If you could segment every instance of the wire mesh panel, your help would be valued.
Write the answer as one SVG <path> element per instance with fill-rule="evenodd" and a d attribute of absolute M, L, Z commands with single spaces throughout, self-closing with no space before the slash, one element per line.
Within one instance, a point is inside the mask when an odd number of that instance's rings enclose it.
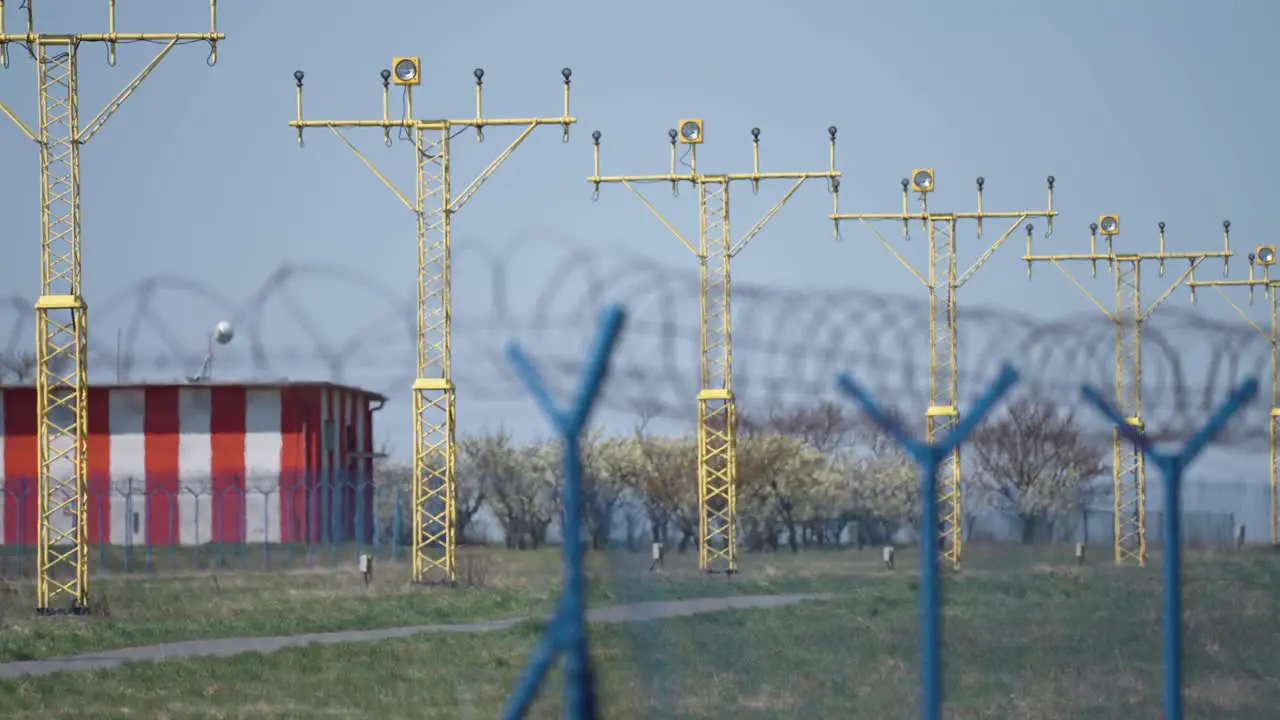
<path fill-rule="evenodd" d="M 677 310 L 695 303 L 696 278 L 647 269 L 613 288 L 640 307 L 617 340 L 592 415 L 566 453 L 560 415 L 543 432 L 470 425 L 457 439 L 455 508 L 457 588 L 410 588 L 414 504 L 412 470 L 394 457 L 378 459 L 372 477 L 334 472 L 299 478 L 90 477 L 84 527 L 96 594 L 111 611 L 114 640 L 15 621 L 0 648 L 9 658 L 200 637 L 198 633 L 254 635 L 428 626 L 412 638 L 298 651 L 318 659 L 305 691 L 343 708 L 330 667 L 397 666 L 360 697 L 362 711 L 391 713 L 411 700 L 429 717 L 494 717 L 510 706 L 525 669 L 557 650 L 579 651 L 582 633 L 563 635 L 566 538 L 576 526 L 589 642 L 598 714 L 605 717 L 910 717 L 932 709 L 937 687 L 947 717 L 1144 716 L 1165 702 L 1164 605 L 1165 520 L 1177 513 L 1183 556 L 1183 694 L 1186 716 L 1253 717 L 1274 700 L 1269 667 L 1255 641 L 1279 630 L 1269 588 L 1277 560 L 1269 551 L 1271 510 L 1265 458 L 1269 414 L 1255 404 L 1226 424 L 1173 501 L 1150 452 L 1145 509 L 1148 567 L 1116 567 L 1111 424 L 1079 395 L 1081 384 L 1108 389 L 1114 380 L 1115 325 L 1105 321 L 1032 322 L 1015 314 L 972 309 L 959 316 L 958 417 L 981 419 L 963 446 L 958 531 L 966 556 L 959 573 L 929 538 L 925 488 L 913 455 L 834 385 L 842 367 L 914 438 L 923 440 L 929 376 L 917 357 L 928 340 L 928 306 L 852 293 L 796 293 L 752 287 L 737 296 L 734 540 L 738 572 L 709 574 L 701 567 L 697 419 L 699 324 Z M 1172 313 L 1145 328 L 1144 429 L 1159 449 L 1187 440 L 1244 377 L 1269 360 L 1269 349 L 1230 329 Z M 567 283 L 539 320 L 510 317 L 459 347 L 488 362 L 487 387 L 526 392 L 492 341 L 518 331 L 544 390 L 529 407 L 580 400 L 582 379 L 594 366 L 580 355 L 599 327 L 583 317 L 608 295 L 579 294 Z M 5 476 L 0 572 L 16 593 L 27 592 L 36 570 L 35 477 Z M 587 672 L 560 664 L 545 673 L 528 717 L 560 716 L 572 705 L 564 690 Z M 1021 378 L 984 418 L 976 404 L 1000 358 L 1012 358 Z M 940 663 L 922 669 L 925 618 L 938 618 Z M 942 560 L 932 581 L 920 573 L 932 548 Z M 940 612 L 920 610 L 936 587 Z M 240 693 L 281 693 L 249 682 Z"/>

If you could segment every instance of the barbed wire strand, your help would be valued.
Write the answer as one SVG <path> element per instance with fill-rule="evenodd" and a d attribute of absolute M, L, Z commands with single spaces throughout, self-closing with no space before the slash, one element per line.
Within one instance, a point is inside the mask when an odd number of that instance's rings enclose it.
<path fill-rule="evenodd" d="M 506 337 L 517 336 L 542 357 L 549 385 L 562 388 L 582 371 L 581 361 L 565 351 L 589 333 L 600 307 L 619 302 L 631 310 L 630 330 L 615 359 L 615 378 L 601 402 L 613 411 L 632 412 L 639 406 L 664 417 L 687 419 L 700 378 L 697 274 L 674 269 L 640 256 L 583 249 L 551 233 L 530 232 L 501 248 L 466 241 L 468 260 L 486 268 L 490 287 L 479 312 L 456 313 L 459 391 L 484 402 L 519 399 L 519 385 L 499 350 Z M 109 367 L 128 380 L 167 380 L 200 364 L 206 338 L 179 334 L 166 323 L 171 294 L 187 296 L 237 324 L 238 342 L 218 353 L 218 372 L 252 380 L 302 379 L 370 383 L 393 397 L 409 378 L 416 328 L 413 296 L 390 291 L 384 283 L 342 266 L 310 262 L 279 265 L 245 300 L 237 302 L 202 281 L 168 275 L 143 279 L 97 305 L 96 317 L 117 317 L 122 328 L 119 345 L 94 335 L 88 348 L 92 376 L 102 378 Z M 734 389 L 742 405 L 761 408 L 831 397 L 829 378 L 841 368 L 857 374 L 872 391 L 906 409 L 924 404 L 928 397 L 928 304 L 918 299 L 854 289 L 800 290 L 739 281 L 734 284 Z M 969 402 L 1000 362 L 1013 361 L 1024 377 L 1024 389 L 1050 396 L 1073 411 L 1080 403 L 1075 389 L 1083 385 L 1114 387 L 1114 325 L 1099 314 L 1043 321 L 1011 310 L 966 306 L 958 322 L 959 378 L 962 400 Z M 1175 438 L 1188 434 L 1191 420 L 1247 377 L 1264 374 L 1269 362 L 1270 342 L 1247 324 L 1229 323 L 1170 306 L 1144 327 L 1144 418 L 1156 437 Z M 329 295 L 371 297 L 372 322 L 336 333 L 332 323 L 310 317 L 299 288 L 318 281 Z M 29 346 L 34 320 L 31 302 L 14 295 L 0 303 L 0 329 L 10 317 L 4 349 L 11 354 Z M 513 280 L 527 277 L 528 252 L 544 253 L 549 244 L 560 257 L 531 298 L 512 298 Z M 1264 408 L 1254 406 L 1232 423 L 1222 442 L 1259 446 L 1266 438 Z M 278 315 L 303 335 L 302 345 L 269 342 Z"/>

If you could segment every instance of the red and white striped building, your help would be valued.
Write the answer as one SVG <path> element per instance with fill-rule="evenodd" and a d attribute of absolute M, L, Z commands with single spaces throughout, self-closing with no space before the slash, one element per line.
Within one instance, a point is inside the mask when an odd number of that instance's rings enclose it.
<path fill-rule="evenodd" d="M 234 383 L 95 385 L 88 390 L 87 533 L 90 544 L 137 545 L 194 545 L 206 543 L 304 543 L 332 539 L 370 541 L 373 524 L 373 418 L 386 399 L 377 393 L 329 383 Z M 0 485 L 3 489 L 0 537 L 4 545 L 34 545 L 37 541 L 37 395 L 32 386 L 0 386 Z M 59 518 L 70 531 L 75 516 Z"/>

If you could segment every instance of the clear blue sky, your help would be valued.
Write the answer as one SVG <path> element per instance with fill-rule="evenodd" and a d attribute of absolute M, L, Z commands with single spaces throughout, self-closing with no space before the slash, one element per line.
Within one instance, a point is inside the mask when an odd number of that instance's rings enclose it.
<path fill-rule="evenodd" d="M 838 125 L 843 209 L 892 212 L 899 204 L 898 180 L 915 167 L 935 167 L 939 185 L 932 207 L 971 208 L 975 176 L 987 177 L 987 209 L 1036 207 L 1043 203 L 1045 175 L 1056 175 L 1061 216 L 1052 249 L 1085 251 L 1087 224 L 1103 211 L 1122 214 L 1126 246 L 1154 250 L 1156 222 L 1167 221 L 1171 251 L 1216 247 L 1223 218 L 1231 218 L 1239 252 L 1272 238 L 1264 216 L 1272 191 L 1265 177 L 1277 157 L 1270 29 L 1280 17 L 1280 5 L 1256 1 L 1002 2 L 676 2 L 441 3 L 224 0 L 219 28 L 227 33 L 216 68 L 207 68 L 203 46 L 180 47 L 82 153 L 85 284 L 94 339 L 109 342 L 131 310 L 102 304 L 149 275 L 197 276 L 242 303 L 280 263 L 326 263 L 375 279 L 383 290 L 402 296 L 413 288 L 413 218 L 331 134 L 314 131 L 301 151 L 286 123 L 295 116 L 292 71 L 306 70 L 306 114 L 313 118 L 371 118 L 381 115 L 378 73 L 396 55 L 422 55 L 425 81 L 415 100 L 419 116 L 472 115 L 472 69 L 486 69 L 486 112 L 499 115 L 559 114 L 561 66 L 574 68 L 574 113 L 582 120 L 566 146 L 554 129 L 535 135 L 457 218 L 456 302 L 459 318 L 485 316 L 491 296 L 484 266 L 466 245 L 499 246 L 517 237 L 558 237 L 607 252 L 628 251 L 691 269 L 695 260 L 621 187 L 606 188 L 596 203 L 584 178 L 591 171 L 591 129 L 604 132 L 605 173 L 662 172 L 667 164 L 666 130 L 683 116 L 704 117 L 707 136 L 700 167 L 739 172 L 750 168 L 749 128 L 761 127 L 764 169 L 823 169 L 828 125 Z M 843 244 L 832 241 L 828 195 L 809 186 L 734 267 L 736 281 L 921 294 L 922 290 L 868 234 L 849 226 Z M 38 262 L 37 151 L 14 128 L 0 133 L 5 262 L 0 265 L 0 295 L 35 295 Z M 1092 306 L 1047 266 L 1027 282 L 1017 243 L 1001 252 L 964 291 L 963 303 L 1010 306 L 1044 315 L 1085 312 Z M 386 301 L 314 279 L 296 288 L 295 296 L 331 339 L 347 338 L 386 313 Z M 121 47 L 118 67 L 107 68 L 104 47 L 87 47 L 80 56 L 85 121 L 149 59 L 152 47 Z M 198 0 L 124 0 L 118 13 L 121 31 L 204 30 L 208 5 Z M 37 28 L 47 32 L 100 32 L 106 29 L 106 1 L 36 2 Z M 225 311 L 170 292 L 154 311 L 198 348 L 204 333 Z M 35 69 L 22 53 L 11 49 L 11 67 L 0 76 L 0 98 L 35 123 Z M 486 164 L 512 135 L 493 129 L 482 147 L 465 135 L 455 141 L 455 189 Z M 459 398 L 463 429 L 502 422 L 539 428 L 527 407 L 471 403 Z M 412 156 L 403 145 L 388 150 L 371 130 L 360 145 L 410 191 Z M 528 252 L 513 292 L 527 296 L 547 283 L 558 256 Z M 765 186 L 758 199 L 743 191 L 734 197 L 735 227 L 745 231 L 785 188 Z M 381 420 L 400 451 L 408 447 L 407 385 Z M 301 348 L 301 330 L 277 307 L 266 321 L 270 345 Z M 691 234 L 696 232 L 693 194 L 674 200 L 661 188 L 650 196 Z M 986 246 L 963 235 L 962 258 L 976 258 Z M 323 365 L 299 360 L 294 376 L 323 375 Z M 1204 312 L 1231 317 L 1218 297 L 1205 297 Z M 22 28 L 17 2 L 9 2 L 9 29 Z M 923 242 L 904 248 L 922 265 Z M 1091 287 L 1106 297 L 1109 282 L 1101 276 Z"/>

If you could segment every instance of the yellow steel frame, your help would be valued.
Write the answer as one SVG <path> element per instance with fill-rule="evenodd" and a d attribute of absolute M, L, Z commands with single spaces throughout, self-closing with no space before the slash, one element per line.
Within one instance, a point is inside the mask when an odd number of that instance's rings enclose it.
<path fill-rule="evenodd" d="M 1047 209 L 1010 212 L 987 212 L 983 205 L 984 178 L 977 179 L 978 200 L 976 212 L 954 213 L 934 213 L 928 209 L 928 192 L 918 192 L 921 210 L 912 213 L 908 203 L 913 181 L 902 179 L 902 211 L 896 214 L 840 213 L 838 191 L 831 218 L 835 223 L 838 238 L 840 221 L 853 220 L 861 222 L 917 280 L 925 286 L 929 294 L 929 405 L 926 411 L 926 434 L 929 442 L 944 434 L 959 421 L 956 303 L 958 289 L 974 275 L 1023 223 L 1032 218 L 1047 217 L 1050 228 L 1057 214 L 1053 209 L 1053 178 L 1049 178 Z M 937 492 L 940 508 L 940 523 L 936 540 L 941 546 L 943 559 L 950 562 L 953 569 L 960 570 L 962 555 L 962 493 L 960 452 L 957 447 L 943 465 Z M 985 218 L 1013 222 L 963 274 L 957 272 L 957 237 L 959 220 L 976 220 L 977 237 L 981 238 Z M 897 221 L 902 223 L 904 237 L 908 239 L 911 222 L 920 221 L 928 239 L 928 276 L 917 271 L 872 224 L 879 221 Z"/>
<path fill-rule="evenodd" d="M 1201 263 L 1210 258 L 1223 258 L 1225 274 L 1230 256 L 1229 222 L 1224 222 L 1223 250 L 1198 253 L 1174 253 L 1165 251 L 1165 223 L 1159 224 L 1158 249 L 1155 253 L 1115 253 L 1114 242 L 1118 235 L 1104 237 L 1108 245 L 1104 253 L 1097 250 L 1098 224 L 1090 224 L 1089 254 L 1033 254 L 1031 228 L 1027 231 L 1027 248 L 1023 259 L 1027 264 L 1029 278 L 1033 262 L 1049 262 L 1059 269 L 1067 279 L 1115 324 L 1115 388 L 1117 408 L 1129 424 L 1141 432 L 1145 431 L 1142 415 L 1142 376 L 1141 353 L 1142 327 L 1160 305 L 1182 285 L 1195 282 L 1194 272 Z M 1114 558 L 1117 565 L 1132 561 L 1145 567 L 1147 555 L 1146 528 L 1146 481 L 1144 452 L 1116 431 L 1113 435 Z M 1065 262 L 1088 261 L 1095 277 L 1098 262 L 1106 262 L 1113 272 L 1115 297 L 1114 310 L 1107 309 L 1067 268 Z M 1188 261 L 1188 268 L 1147 307 L 1142 306 L 1140 279 L 1143 261 L 1156 261 L 1163 277 L 1165 261 Z"/>
<path fill-rule="evenodd" d="M 417 341 L 416 378 L 412 386 L 414 423 L 412 583 L 423 585 L 456 585 L 456 406 L 451 361 L 451 275 L 452 219 L 538 126 L 561 125 L 565 142 L 576 119 L 570 115 L 570 69 L 564 68 L 563 115 L 556 118 L 495 118 L 482 115 L 483 70 L 476 70 L 476 112 L 474 118 L 419 120 L 413 117 L 413 86 L 404 86 L 405 98 L 402 119 L 390 118 L 390 71 L 382 70 L 382 120 L 303 120 L 302 103 L 303 72 L 295 72 L 297 88 L 297 119 L 289 124 L 297 130 L 300 146 L 305 128 L 328 128 L 417 218 Z M 392 145 L 392 130 L 411 133 L 416 173 L 416 191 L 412 201 L 347 138 L 342 128 L 381 128 L 386 145 Z M 479 142 L 486 127 L 521 127 L 521 133 L 455 197 L 451 185 L 451 141 L 462 130 L 474 129 Z"/>
<path fill-rule="evenodd" d="M 104 34 L 52 34 L 35 32 L 33 0 L 26 0 L 26 33 L 5 33 L 5 0 L 0 0 L 0 64 L 7 68 L 9 44 L 20 45 L 37 63 L 40 124 L 35 132 L 1 102 L 0 111 L 40 148 L 42 241 L 41 246 L 40 293 L 37 303 L 38 508 L 37 613 L 86 613 L 88 608 L 88 571 L 86 494 L 87 413 L 87 307 L 81 288 L 80 150 L 105 124 L 176 45 L 186 42 L 208 42 L 211 46 L 209 65 L 216 63 L 217 42 L 226 36 L 217 32 L 217 0 L 210 0 L 210 32 L 204 33 L 133 34 L 116 32 L 115 0 L 108 0 L 109 31 Z M 117 43 L 162 42 L 162 50 L 86 125 L 81 127 L 79 113 L 78 53 L 85 43 L 106 43 L 109 64 L 115 65 Z M 71 515 L 72 528 L 63 530 L 58 519 Z M 57 607 L 65 598 L 70 607 Z"/>
<path fill-rule="evenodd" d="M 828 128 L 830 140 L 830 168 L 820 172 L 760 172 L 759 129 L 753 129 L 753 169 L 751 173 L 719 175 L 700 173 L 697 168 L 698 143 L 688 145 L 689 161 L 687 174 L 677 172 L 677 130 L 670 130 L 670 169 L 667 174 L 603 176 L 600 172 L 600 132 L 594 131 L 594 173 L 588 179 L 598 195 L 601 184 L 619 184 L 631 191 L 671 234 L 699 259 L 701 310 L 701 387 L 697 395 L 698 415 L 699 564 L 702 572 L 737 572 L 736 505 L 736 405 L 732 385 L 731 262 L 766 226 L 808 179 L 824 179 L 834 183 L 840 174 L 834 166 L 836 127 Z M 736 182 L 749 182 L 755 190 L 762 181 L 793 180 L 790 189 L 734 244 L 730 230 L 730 186 Z M 669 183 L 674 194 L 685 181 L 697 191 L 699 208 L 699 236 L 696 248 L 637 188 L 645 184 Z"/>
<path fill-rule="evenodd" d="M 1239 316 L 1245 320 L 1256 332 L 1267 340 L 1270 346 L 1270 355 L 1272 402 L 1268 422 L 1269 448 L 1270 526 L 1271 545 L 1280 545 L 1280 457 L 1277 444 L 1280 439 L 1280 280 L 1269 278 L 1269 266 L 1263 266 L 1262 277 L 1255 277 L 1254 263 L 1250 262 L 1248 280 L 1230 280 L 1188 281 L 1194 303 L 1196 288 L 1210 287 L 1217 291 Z M 1224 292 L 1227 287 L 1248 287 L 1249 303 L 1253 302 L 1255 289 L 1261 288 L 1270 300 L 1270 328 L 1265 330 L 1250 318 L 1248 314 Z"/>

